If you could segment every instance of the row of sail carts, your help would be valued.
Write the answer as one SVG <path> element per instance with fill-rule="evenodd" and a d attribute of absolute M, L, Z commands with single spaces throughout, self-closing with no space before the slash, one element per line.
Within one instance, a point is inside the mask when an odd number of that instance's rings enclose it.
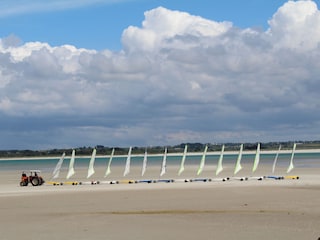
<path fill-rule="evenodd" d="M 274 175 L 263 176 L 237 177 L 237 173 L 242 169 L 241 162 L 243 148 L 243 144 L 241 144 L 233 175 L 232 177 L 227 177 L 219 178 L 218 176 L 223 170 L 223 166 L 222 164 L 224 152 L 224 144 L 222 147 L 216 170 L 216 178 L 203 178 L 199 177 L 205 166 L 205 162 L 208 146 L 205 147 L 197 173 L 198 177 L 194 178 L 164 179 L 162 177 L 166 172 L 167 148 L 165 148 L 161 165 L 160 176 L 158 179 L 126 180 L 121 180 L 99 181 L 94 180 L 88 181 L 73 181 L 69 179 L 75 174 L 74 166 L 75 158 L 75 150 L 72 151 L 72 154 L 70 159 L 68 172 L 66 177 L 66 181 L 61 182 L 57 180 L 59 177 L 61 167 L 65 157 L 65 152 L 60 158 L 53 172 L 51 180 L 47 182 L 47 184 L 56 186 L 67 185 L 85 185 L 108 184 L 126 184 L 149 183 L 163 183 L 186 182 L 201 182 L 224 181 L 236 180 L 240 181 L 255 180 L 261 181 L 267 179 L 281 180 L 286 179 L 299 179 L 299 176 L 293 175 L 278 176 Z M 90 179 L 95 172 L 94 167 L 94 163 L 96 156 L 96 149 L 94 149 L 89 163 L 87 179 Z M 258 143 L 252 170 L 252 174 L 254 174 L 258 167 L 260 158 L 260 145 Z M 126 177 L 130 171 L 130 164 L 132 147 L 130 147 L 128 153 L 123 177 Z M 178 174 L 180 176 L 184 170 L 184 166 L 187 154 L 187 145 L 185 145 Z M 294 167 L 293 161 L 296 148 L 296 143 L 294 143 L 292 151 L 290 161 L 287 171 L 288 175 Z M 107 177 L 111 172 L 111 165 L 114 154 L 114 149 L 113 149 L 110 156 L 106 172 L 104 177 Z M 273 162 L 272 171 L 272 175 L 275 171 L 275 168 L 279 154 L 281 151 L 281 145 L 280 145 Z M 142 171 L 141 176 L 143 176 L 147 167 L 147 152 L 145 152 L 142 167 Z"/>

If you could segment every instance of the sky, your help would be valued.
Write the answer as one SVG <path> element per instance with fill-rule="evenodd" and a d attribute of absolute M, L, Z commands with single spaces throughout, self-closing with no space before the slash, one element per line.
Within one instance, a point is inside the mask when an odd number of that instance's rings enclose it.
<path fill-rule="evenodd" d="M 192 142 L 210 143 L 320 140 L 320 78 L 320 22 L 319 1 L 304 0 L 298 1 L 266 0 L 169 1 L 161 0 L 63 0 L 49 1 L 3 0 L 0 4 L 0 149 L 45 149 L 103 145 L 108 146 L 161 146 Z"/>

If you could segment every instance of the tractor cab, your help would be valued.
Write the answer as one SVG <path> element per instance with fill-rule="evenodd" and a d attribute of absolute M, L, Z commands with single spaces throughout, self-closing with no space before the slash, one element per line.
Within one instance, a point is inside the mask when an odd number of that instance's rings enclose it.
<path fill-rule="evenodd" d="M 43 179 L 40 175 L 40 170 L 30 170 L 29 173 L 30 171 L 29 177 L 26 173 L 26 171 L 23 171 L 21 175 L 20 187 L 21 186 L 28 186 L 29 182 L 30 184 L 31 182 L 32 186 L 38 186 L 42 185 L 45 181 Z"/>

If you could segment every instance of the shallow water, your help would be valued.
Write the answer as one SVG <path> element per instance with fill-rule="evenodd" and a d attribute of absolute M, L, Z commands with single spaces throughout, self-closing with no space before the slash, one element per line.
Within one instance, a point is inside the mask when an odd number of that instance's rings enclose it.
<path fill-rule="evenodd" d="M 20 171 L 32 169 L 38 169 L 44 172 L 52 172 L 60 158 L 53 158 L 35 159 L 35 158 L 11 160 L 7 159 L 0 159 L 0 171 Z M 296 153 L 294 156 L 294 162 L 295 168 L 320 168 L 320 153 Z M 262 154 L 261 153 L 259 167 L 272 167 L 273 161 L 274 163 L 275 154 Z M 289 166 L 291 155 L 292 154 L 284 153 L 279 155 L 277 162 L 276 168 L 285 168 Z M 199 166 L 202 156 L 201 154 L 197 155 L 187 156 L 185 162 L 185 167 L 192 166 Z M 88 168 L 90 157 L 76 157 L 74 167 L 78 169 L 84 169 Z M 161 167 L 163 156 L 156 155 L 158 156 L 148 156 L 147 166 L 152 167 Z M 217 163 L 219 159 L 219 155 L 211 155 L 207 154 L 205 161 L 205 168 L 212 167 L 216 167 Z M 97 155 L 95 161 L 95 167 L 107 167 L 109 160 L 109 156 L 101 156 Z M 125 166 L 127 156 L 114 156 L 111 165 L 113 167 L 118 167 Z M 225 153 L 223 159 L 223 164 L 226 165 L 231 166 L 237 162 L 237 154 L 229 155 Z M 182 153 L 181 156 L 167 156 L 167 166 L 179 166 L 182 158 Z M 243 154 L 240 162 L 244 165 L 252 165 L 256 154 L 252 154 Z M 139 156 L 133 156 L 131 159 L 131 167 L 142 167 L 143 155 Z M 69 165 L 70 156 L 66 156 L 63 163 L 61 170 L 67 170 Z"/>

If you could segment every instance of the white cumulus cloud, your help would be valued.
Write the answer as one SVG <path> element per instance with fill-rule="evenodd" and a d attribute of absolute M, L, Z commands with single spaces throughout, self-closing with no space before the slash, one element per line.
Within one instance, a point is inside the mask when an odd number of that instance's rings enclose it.
<path fill-rule="evenodd" d="M 319 44 L 320 32 L 320 28 L 319 24 L 320 20 L 320 15 L 319 11 L 315 2 L 311 1 L 300 1 L 296 2 L 290 1 L 284 5 L 274 14 L 273 18 L 269 21 L 270 27 L 270 34 L 272 34 L 272 38 L 277 41 L 275 44 L 276 46 L 283 47 L 293 48 L 305 50 L 311 50 L 317 48 Z"/>
<path fill-rule="evenodd" d="M 142 24 L 142 28 L 131 26 L 123 32 L 123 35 L 122 39 L 124 47 L 127 51 L 153 51 L 165 46 L 170 47 L 187 49 L 191 46 L 187 43 L 193 43 L 193 38 L 200 39 L 208 37 L 214 38 L 224 33 L 233 26 L 230 22 L 224 22 L 220 23 L 207 20 L 198 16 L 194 16 L 184 12 L 172 11 L 162 7 L 158 7 L 158 8 L 145 12 L 145 19 Z"/>
<path fill-rule="evenodd" d="M 2 38 L 0 42 L 0 131 L 3 138 L 1 144 L 3 148 L 40 148 L 102 144 L 111 146 L 118 145 L 161 145 L 190 142 L 268 141 L 306 139 L 319 139 L 320 107 L 319 93 L 320 53 L 319 49 L 320 33 L 320 20 L 317 5 L 311 1 L 289 1 L 279 8 L 269 21 L 269 28 L 266 32 L 249 28 L 245 29 L 235 28 L 231 22 L 216 22 L 186 13 L 159 7 L 146 12 L 141 26 L 129 26 L 122 34 L 123 50 L 118 52 L 81 49 L 68 45 L 53 47 L 46 43 L 36 42 L 21 43 L 14 38 Z"/>

